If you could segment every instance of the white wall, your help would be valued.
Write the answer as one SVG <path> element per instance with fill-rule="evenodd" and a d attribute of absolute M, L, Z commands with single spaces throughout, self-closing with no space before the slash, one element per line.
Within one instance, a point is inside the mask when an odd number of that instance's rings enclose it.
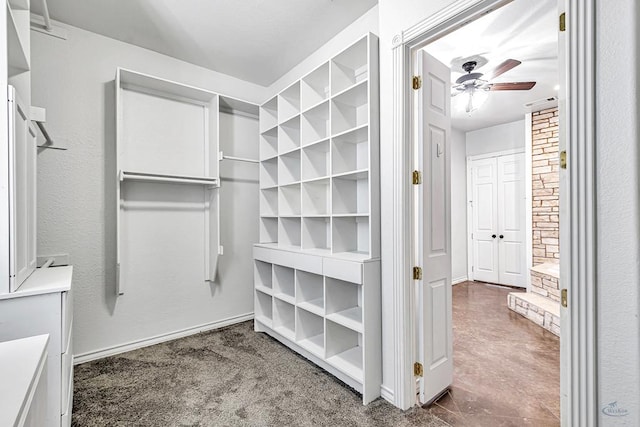
<path fill-rule="evenodd" d="M 524 151 L 526 138 L 525 137 L 525 124 L 523 120 L 513 122 L 489 127 L 472 131 L 466 132 L 466 152 L 467 156 L 486 154 L 509 150 L 520 149 Z"/>
<path fill-rule="evenodd" d="M 621 0 L 612 3 L 606 0 L 595 0 L 597 5 L 596 28 L 607 30 L 598 32 L 595 56 L 597 64 L 596 88 L 597 168 L 597 195 L 598 210 L 596 223 L 598 246 L 597 276 L 598 284 L 598 387 L 600 424 L 606 426 L 623 425 L 634 426 L 640 424 L 640 289 L 638 285 L 640 274 L 640 197 L 637 172 L 640 167 L 638 148 L 637 72 L 629 72 L 630 68 L 637 71 L 640 64 L 638 56 L 638 23 L 640 19 L 638 7 L 633 0 Z M 379 0 L 381 51 L 381 159 L 390 159 L 393 121 L 392 98 L 393 92 L 392 39 L 403 30 L 421 21 L 454 1 L 450 0 Z M 390 295 L 392 272 L 390 262 L 392 255 L 390 228 L 383 228 L 382 240 L 383 298 Z M 616 401 L 628 411 L 628 416 L 616 418 L 604 416 L 600 410 L 604 405 Z M 382 224 L 390 223 L 392 217 L 391 192 L 383 190 L 381 194 L 382 208 Z M 381 166 L 381 182 L 390 182 L 392 175 L 391 162 L 383 162 Z"/>
<path fill-rule="evenodd" d="M 130 292 L 119 298 L 115 297 L 115 132 L 114 79 L 117 66 L 121 66 L 256 102 L 266 98 L 267 89 L 140 48 L 78 29 L 69 27 L 67 41 L 32 32 L 33 105 L 47 108 L 47 127 L 58 145 L 67 147 L 68 151 L 45 150 L 38 156 L 38 254 L 69 253 L 74 269 L 74 354 L 82 354 L 253 312 L 251 245 L 257 239 L 258 209 L 257 182 L 222 182 L 222 239 L 228 250 L 221 260 L 220 271 L 222 278 L 215 287 L 203 283 L 202 288 L 187 290 L 160 284 L 154 289 L 136 289 L 136 283 L 129 284 Z M 242 155 L 257 157 L 257 127 L 254 123 L 254 140 L 243 150 Z M 221 170 L 233 174 L 233 170 Z M 242 255 L 234 257 L 234 251 Z"/>
<path fill-rule="evenodd" d="M 452 279 L 454 283 L 467 279 L 467 200 L 466 153 L 466 140 L 464 131 L 453 128 L 451 142 L 451 186 L 452 196 L 451 200 L 452 230 L 451 234 L 452 244 Z"/>

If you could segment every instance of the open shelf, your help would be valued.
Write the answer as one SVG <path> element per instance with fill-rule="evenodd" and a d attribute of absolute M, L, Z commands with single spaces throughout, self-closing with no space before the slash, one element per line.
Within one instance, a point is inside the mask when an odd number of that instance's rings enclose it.
<path fill-rule="evenodd" d="M 323 276 L 316 274 L 299 270 L 296 270 L 296 300 L 298 307 L 305 310 L 316 314 L 320 316 L 324 316 L 324 295 Z"/>
<path fill-rule="evenodd" d="M 368 86 L 366 82 L 363 82 L 337 96 L 332 98 L 331 109 L 331 129 L 332 135 L 334 135 L 368 124 L 369 117 Z"/>
<path fill-rule="evenodd" d="M 361 333 L 363 331 L 362 308 L 362 289 L 361 285 L 332 278 L 326 278 L 326 318 L 345 327 Z"/>
<path fill-rule="evenodd" d="M 363 371 L 362 335 L 359 333 L 327 319 L 326 324 L 326 355 L 327 361 L 333 366 L 349 376 L 359 381 L 362 381 Z"/>
<path fill-rule="evenodd" d="M 255 260 L 254 263 L 254 280 L 256 285 L 256 289 L 258 289 L 265 293 L 271 294 L 272 286 L 272 269 L 273 267 L 271 263 Z"/>
<path fill-rule="evenodd" d="M 333 184 L 332 191 L 332 207 L 334 215 L 345 214 L 356 214 L 365 215 L 369 213 L 369 184 L 368 173 L 364 171 L 349 174 L 341 175 L 332 179 Z"/>
<path fill-rule="evenodd" d="M 273 159 L 265 160 L 260 162 L 260 188 L 267 188 L 277 186 L 278 182 L 278 158 L 271 158 Z"/>
<path fill-rule="evenodd" d="M 301 218 L 279 218 L 278 240 L 279 246 L 290 247 L 294 247 L 301 248 Z"/>
<path fill-rule="evenodd" d="M 329 63 L 326 63 L 321 66 L 309 74 L 301 80 L 301 104 L 302 112 L 329 98 L 330 93 L 329 76 Z"/>
<path fill-rule="evenodd" d="M 301 158 L 301 174 L 302 180 L 316 179 L 329 176 L 330 152 L 329 140 L 326 140 L 303 148 Z"/>
<path fill-rule="evenodd" d="M 297 341 L 299 345 L 314 354 L 320 357 L 324 357 L 324 321 L 322 317 L 307 311 L 298 309 L 297 311 L 296 334 Z"/>
<path fill-rule="evenodd" d="M 332 251 L 334 254 L 347 253 L 351 253 L 365 255 L 369 254 L 369 217 L 334 217 L 332 220 Z"/>
<path fill-rule="evenodd" d="M 275 188 L 263 189 L 260 190 L 260 216 L 278 216 L 278 189 L 274 187 Z"/>
<path fill-rule="evenodd" d="M 262 160 L 274 157 L 278 154 L 278 129 L 279 128 L 275 127 L 261 134 L 260 139 L 260 159 Z"/>
<path fill-rule="evenodd" d="M 273 316 L 272 297 L 269 295 L 258 290 L 255 294 L 255 306 L 254 310 L 255 314 L 255 319 L 259 321 L 267 326 L 272 327 L 272 322 Z"/>
<path fill-rule="evenodd" d="M 276 96 L 271 99 L 264 104 L 260 108 L 260 131 L 263 132 L 275 127 L 278 123 L 278 97 Z"/>
<path fill-rule="evenodd" d="M 322 103 L 308 111 L 302 114 L 301 125 L 301 139 L 302 145 L 306 145 L 327 138 L 330 132 L 329 125 L 329 101 Z"/>
<path fill-rule="evenodd" d="M 295 117 L 280 125 L 278 136 L 278 150 L 280 154 L 285 153 L 300 147 L 300 116 L 295 116 Z"/>
<path fill-rule="evenodd" d="M 285 186 L 279 188 L 279 210 L 280 216 L 296 216 L 301 215 L 301 203 L 300 184 L 294 184 Z"/>
<path fill-rule="evenodd" d="M 301 177 L 301 167 L 300 150 L 295 150 L 279 157 L 278 184 L 281 186 L 299 182 Z"/>
<path fill-rule="evenodd" d="M 331 93 L 336 94 L 368 78 L 368 49 L 367 38 L 365 37 L 335 57 L 331 62 Z"/>
<path fill-rule="evenodd" d="M 261 243 L 278 243 L 278 218 L 272 218 L 266 217 L 264 218 L 260 218 L 259 234 L 260 234 L 259 238 Z"/>
<path fill-rule="evenodd" d="M 291 341 L 295 341 L 295 309 L 294 305 L 282 300 L 276 298 L 273 301 L 273 329 L 280 334 Z"/>
<path fill-rule="evenodd" d="M 295 270 L 284 266 L 274 265 L 273 268 L 273 295 L 277 298 L 287 301 L 292 304 L 295 304 Z"/>
<path fill-rule="evenodd" d="M 25 9 L 19 9 L 16 7 L 11 7 L 8 2 L 6 6 L 7 12 L 6 16 L 7 24 L 6 28 L 7 32 L 8 77 L 11 77 L 22 72 L 29 71 L 30 67 L 30 13 L 28 7 Z"/>
<path fill-rule="evenodd" d="M 341 135 L 332 139 L 332 174 L 340 174 L 352 172 L 360 170 L 366 170 L 369 166 L 369 151 L 368 126 L 365 126 Z"/>
<path fill-rule="evenodd" d="M 329 184 L 329 178 L 310 182 L 302 183 L 302 214 L 305 216 L 329 215 L 330 211 Z"/>
<path fill-rule="evenodd" d="M 301 241 L 302 245 L 302 249 L 330 249 L 331 245 L 331 226 L 330 220 L 327 216 L 326 218 L 303 218 L 302 237 Z"/>
<path fill-rule="evenodd" d="M 288 120 L 295 115 L 300 113 L 300 83 L 296 82 L 278 95 L 278 122 L 282 123 Z"/>

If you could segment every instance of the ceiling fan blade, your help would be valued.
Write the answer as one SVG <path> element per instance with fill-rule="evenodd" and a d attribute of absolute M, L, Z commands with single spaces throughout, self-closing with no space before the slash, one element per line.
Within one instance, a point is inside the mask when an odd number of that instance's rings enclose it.
<path fill-rule="evenodd" d="M 503 74 L 521 64 L 521 61 L 513 59 L 508 59 L 496 67 L 493 71 L 484 77 L 486 80 L 490 80 Z"/>
<path fill-rule="evenodd" d="M 509 82 L 507 83 L 497 83 L 491 84 L 490 90 L 493 91 L 522 90 L 529 90 L 535 86 L 537 82 Z"/>

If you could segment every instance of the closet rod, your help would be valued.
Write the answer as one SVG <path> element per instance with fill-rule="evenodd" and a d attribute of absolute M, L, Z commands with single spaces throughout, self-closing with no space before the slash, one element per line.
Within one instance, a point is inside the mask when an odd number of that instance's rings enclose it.
<path fill-rule="evenodd" d="M 44 23 L 44 27 L 47 32 L 51 32 L 53 28 L 52 28 L 50 16 L 48 8 L 47 0 L 42 0 L 42 12 Z"/>
<path fill-rule="evenodd" d="M 224 160 L 240 161 L 241 162 L 253 163 L 257 164 L 260 162 L 257 160 L 247 158 L 231 156 L 221 155 L 221 159 Z"/>

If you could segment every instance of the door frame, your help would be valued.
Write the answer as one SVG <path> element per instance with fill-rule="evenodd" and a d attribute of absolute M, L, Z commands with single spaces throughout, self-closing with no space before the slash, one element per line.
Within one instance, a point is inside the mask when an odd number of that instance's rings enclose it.
<path fill-rule="evenodd" d="M 561 413 L 563 425 L 595 425 L 597 421 L 597 378 L 596 349 L 597 313 L 595 281 L 596 250 L 595 215 L 595 79 L 595 0 L 559 0 L 559 4 L 566 13 L 566 31 L 564 38 L 566 68 L 568 76 L 566 83 L 566 100 L 559 105 L 566 113 L 566 125 L 560 138 L 566 138 L 568 163 L 566 174 L 568 196 L 564 222 L 571 227 L 561 238 L 563 257 L 561 261 L 561 281 L 568 291 L 568 308 L 562 308 L 567 322 L 561 343 Z M 393 113 L 392 156 L 393 165 L 391 183 L 393 206 L 392 225 L 394 253 L 391 260 L 393 299 L 393 344 L 396 349 L 394 369 L 394 398 L 396 406 L 407 409 L 416 404 L 416 385 L 413 369 L 415 349 L 415 299 L 411 274 L 411 235 L 411 183 L 413 110 L 412 105 L 412 58 L 415 51 L 431 41 L 492 10 L 507 4 L 511 0 L 457 0 L 448 6 L 400 32 L 392 38 Z"/>
<path fill-rule="evenodd" d="M 524 154 L 525 160 L 525 168 L 524 172 L 525 180 L 525 192 L 526 196 L 525 205 L 525 214 L 530 207 L 530 193 L 527 192 L 527 180 L 531 181 L 527 172 L 530 168 L 531 162 L 531 158 L 527 156 L 527 152 L 526 147 L 469 156 L 466 157 L 466 162 L 465 166 L 467 182 L 466 185 L 467 217 L 467 277 L 469 281 L 473 281 L 473 273 L 472 269 L 473 263 L 473 251 L 471 234 L 472 232 L 472 206 L 470 198 L 472 197 L 472 184 L 471 163 L 476 160 L 480 160 L 490 158 L 518 154 Z M 532 257 L 531 230 L 530 214 L 526 214 L 525 219 L 527 226 L 525 233 L 526 257 L 527 261 L 526 270 L 529 271 L 531 266 L 530 258 Z M 527 275 L 526 288 L 528 292 L 530 285 L 530 277 Z M 525 138 L 525 144 L 528 139 Z"/>

